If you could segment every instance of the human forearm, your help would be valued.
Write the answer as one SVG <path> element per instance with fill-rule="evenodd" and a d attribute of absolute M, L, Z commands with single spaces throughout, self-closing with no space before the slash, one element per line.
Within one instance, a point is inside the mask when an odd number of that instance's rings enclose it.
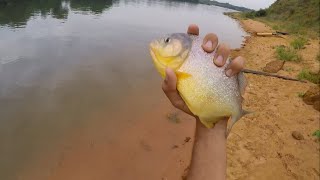
<path fill-rule="evenodd" d="M 226 120 L 222 120 L 217 123 L 213 129 L 208 129 L 201 124 L 199 120 L 197 120 L 195 140 L 193 151 L 191 164 L 190 169 L 187 180 L 222 180 L 226 179 L 226 136 L 225 138 L 226 130 L 226 126 L 227 122 Z"/>

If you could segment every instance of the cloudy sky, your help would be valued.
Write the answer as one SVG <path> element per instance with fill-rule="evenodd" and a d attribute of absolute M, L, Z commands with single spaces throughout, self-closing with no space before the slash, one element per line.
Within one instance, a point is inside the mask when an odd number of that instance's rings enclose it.
<path fill-rule="evenodd" d="M 272 3 L 276 1 L 277 0 L 216 0 L 219 2 L 227 2 L 231 4 L 245 7 L 257 10 L 258 9 L 262 8 L 266 8 L 270 6 Z"/>

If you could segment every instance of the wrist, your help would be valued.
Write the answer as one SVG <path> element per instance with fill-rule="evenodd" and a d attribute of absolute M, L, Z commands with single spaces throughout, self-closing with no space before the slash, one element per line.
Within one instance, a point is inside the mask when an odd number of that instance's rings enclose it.
<path fill-rule="evenodd" d="M 200 118 L 196 118 L 197 122 L 196 123 L 196 131 L 197 135 L 203 136 L 202 135 L 208 136 L 207 135 L 211 136 L 215 135 L 216 136 L 223 136 L 225 139 L 227 128 L 227 124 L 228 118 L 222 119 L 217 122 L 214 126 L 213 128 L 208 128 L 203 125 L 199 119 Z"/>

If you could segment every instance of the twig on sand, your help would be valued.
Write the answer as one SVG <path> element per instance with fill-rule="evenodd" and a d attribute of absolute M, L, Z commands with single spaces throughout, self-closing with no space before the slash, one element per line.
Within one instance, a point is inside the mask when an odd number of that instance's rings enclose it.
<path fill-rule="evenodd" d="M 304 83 L 306 83 L 306 81 L 293 78 L 288 77 L 275 74 L 268 73 L 264 72 L 258 71 L 247 69 L 243 69 L 242 72 L 247 73 L 249 73 L 259 75 L 274 77 L 283 79 L 292 81 L 296 81 Z"/>

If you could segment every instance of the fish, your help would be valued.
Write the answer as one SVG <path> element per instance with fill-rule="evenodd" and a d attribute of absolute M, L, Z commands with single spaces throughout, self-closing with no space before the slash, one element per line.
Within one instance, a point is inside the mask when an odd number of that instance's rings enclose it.
<path fill-rule="evenodd" d="M 213 62 L 215 51 L 211 53 L 205 52 L 201 46 L 204 39 L 199 36 L 186 34 L 184 33 L 173 33 L 159 38 L 151 42 L 149 48 L 152 59 L 155 66 L 163 79 L 166 75 L 165 72 L 166 68 L 171 68 L 175 73 L 177 77 L 177 89 L 180 95 L 185 102 L 192 113 L 198 117 L 203 125 L 208 128 L 213 128 L 215 123 L 222 119 L 229 118 L 232 122 L 228 123 L 227 134 L 229 134 L 234 124 L 242 117 L 250 112 L 242 109 L 243 95 L 247 84 L 247 80 L 242 72 L 235 76 L 229 77 L 225 75 L 225 69 L 231 61 L 229 57 L 224 67 L 217 67 Z"/>

